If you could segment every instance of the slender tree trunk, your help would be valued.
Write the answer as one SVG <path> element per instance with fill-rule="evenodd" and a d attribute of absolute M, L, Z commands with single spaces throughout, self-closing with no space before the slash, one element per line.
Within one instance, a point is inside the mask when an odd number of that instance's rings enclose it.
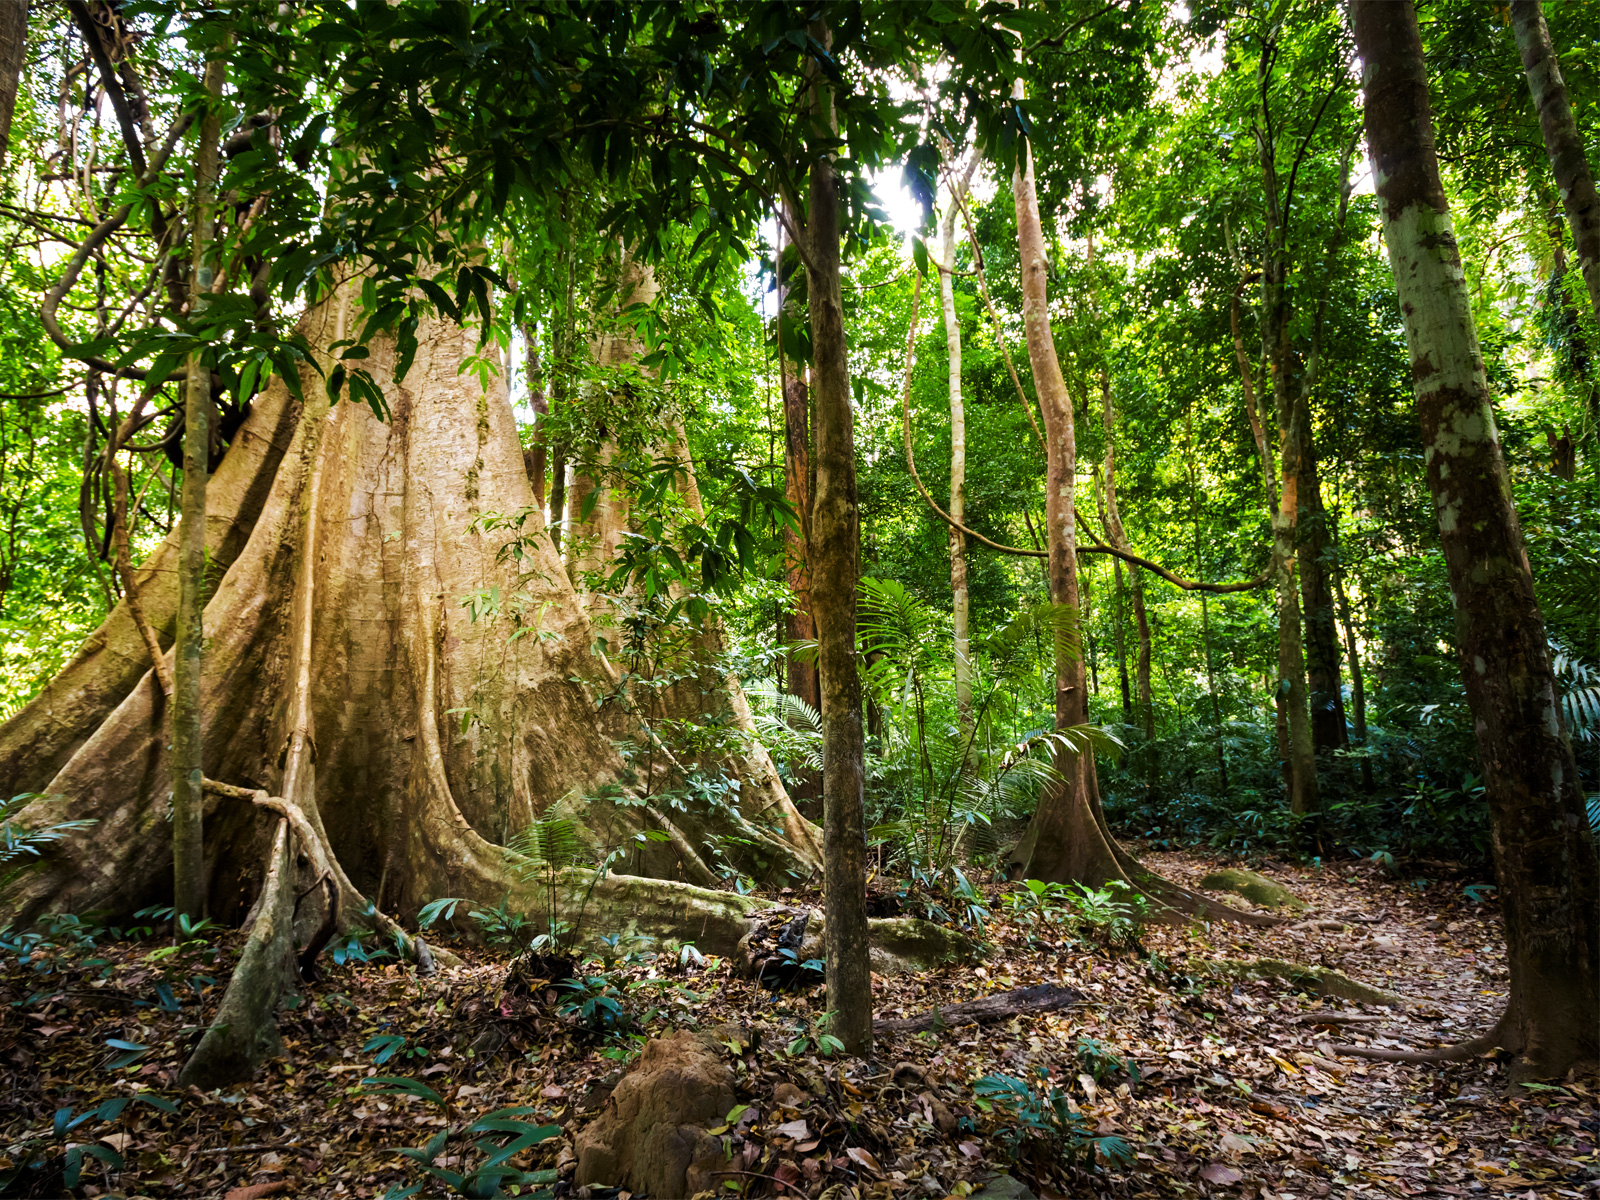
<path fill-rule="evenodd" d="M 552 411 L 564 415 L 569 396 L 575 328 L 575 267 L 573 250 L 569 247 L 565 253 L 566 269 L 565 293 L 562 314 L 553 324 L 551 343 L 554 373 L 551 386 Z M 550 482 L 548 512 L 548 526 L 554 551 L 560 554 L 566 512 L 568 455 L 566 442 L 559 441 L 550 446 Z"/>
<path fill-rule="evenodd" d="M 816 710 L 820 707 L 816 658 L 795 651 L 796 643 L 814 641 L 817 635 L 812 609 L 810 574 L 806 556 L 806 526 L 810 520 L 811 491 L 810 430 L 810 396 L 802 368 L 783 341 L 783 323 L 795 301 L 791 298 L 783 249 L 783 222 L 779 226 L 779 254 L 778 321 L 780 384 L 783 406 L 786 497 L 796 513 L 802 529 L 784 531 L 786 578 L 792 596 L 784 618 L 784 639 L 787 650 L 785 666 L 788 692 Z M 813 800 L 821 796 L 821 780 L 812 777 L 814 772 L 804 771 L 795 798 Z M 793 213 L 786 210 L 790 223 L 794 221 Z"/>
<path fill-rule="evenodd" d="M 1600 194 L 1579 133 L 1539 0 L 1513 0 L 1510 10 L 1517 43 L 1554 176 L 1573 233 L 1575 249 L 1596 317 L 1600 323 Z"/>
<path fill-rule="evenodd" d="M 1076 447 L 1072 405 L 1058 359 L 1050 325 L 1047 290 L 1049 268 L 1030 150 L 1025 148 L 1013 176 L 1026 339 L 1043 422 L 1046 453 L 1047 575 L 1051 602 L 1068 608 L 1075 620 L 1057 632 L 1055 651 L 1055 725 L 1059 731 L 1088 721 L 1084 671 L 1076 628 L 1078 601 L 1075 514 Z M 1096 884 L 1122 873 L 1100 814 L 1094 756 L 1058 750 L 1055 761 L 1062 780 L 1043 796 L 1019 855 L 1025 877 L 1054 881 L 1080 881 Z"/>
<path fill-rule="evenodd" d="M 206 554 L 206 492 L 210 451 L 211 371 L 198 353 L 189 359 L 185 387 L 184 465 L 179 536 L 179 593 L 170 717 L 172 733 L 171 777 L 175 912 L 199 919 L 205 907 L 206 891 L 203 832 L 203 750 L 201 696 Z M 219 59 L 207 63 L 204 80 L 208 106 L 200 122 L 195 161 L 195 190 L 191 228 L 191 317 L 200 314 L 207 301 L 213 276 L 212 253 L 216 179 L 219 165 L 220 101 L 226 65 Z"/>
<path fill-rule="evenodd" d="M 1152 651 L 1151 632 L 1146 608 L 1144 587 L 1140 568 L 1133 566 L 1130 572 L 1130 588 L 1134 620 L 1138 643 L 1136 674 L 1139 720 L 1148 744 L 1155 736 L 1151 675 Z M 1108 371 L 1100 371 L 1103 424 L 1107 451 L 1102 465 L 1104 506 L 1103 523 L 1112 546 L 1126 551 L 1131 549 L 1120 514 L 1116 493 L 1115 472 L 1115 411 Z M 1148 781 L 1153 785 L 1157 767 L 1152 759 L 1148 763 Z"/>
<path fill-rule="evenodd" d="M 1331 751 L 1346 746 L 1347 736 L 1340 670 L 1339 640 L 1331 584 L 1331 519 L 1321 499 L 1320 480 L 1310 420 L 1308 396 L 1296 405 L 1295 419 L 1300 428 L 1300 444 L 1298 492 L 1302 510 L 1297 541 L 1297 553 L 1310 710 L 1313 752 Z"/>
<path fill-rule="evenodd" d="M 822 154 L 810 164 L 807 228 L 809 316 L 812 336 L 816 450 L 814 502 L 807 559 L 811 568 L 811 596 L 818 637 L 824 760 L 824 880 L 826 912 L 827 1005 L 835 1014 L 834 1032 L 848 1053 L 864 1056 L 872 1047 L 872 997 L 865 898 L 864 751 L 861 686 L 856 663 L 857 580 L 859 569 L 859 518 L 853 431 L 853 412 L 844 329 L 840 267 L 841 213 L 832 158 Z M 825 135 L 835 128 L 831 89 L 823 76 L 811 66 L 814 128 Z M 831 34 L 819 27 L 819 42 L 830 44 Z"/>
<path fill-rule="evenodd" d="M 1290 810 L 1296 814 L 1310 813 L 1318 807 L 1315 759 L 1310 720 L 1299 594 L 1296 578 L 1296 536 L 1301 505 L 1299 487 L 1302 476 L 1302 428 L 1295 418 L 1296 392 L 1292 385 L 1289 340 L 1290 309 L 1287 278 L 1287 254 L 1282 242 L 1275 170 L 1270 147 L 1264 141 L 1261 153 L 1267 205 L 1266 249 L 1262 285 L 1262 355 L 1269 371 L 1279 436 L 1279 470 L 1281 482 L 1277 512 L 1273 515 L 1273 572 L 1278 623 L 1277 689 L 1287 732 Z"/>
<path fill-rule="evenodd" d="M 548 447 L 546 428 L 549 410 L 535 330 L 531 327 L 524 327 L 524 337 L 526 346 L 525 365 L 528 403 L 535 415 L 532 444 L 525 449 L 524 458 L 533 494 L 534 506 L 540 516 L 544 516 L 547 488 L 546 476 Z"/>
<path fill-rule="evenodd" d="M 27 0 L 11 0 L 0 6 L 0 164 L 4 163 L 8 150 L 10 130 L 22 73 L 26 60 L 27 30 L 29 7 Z"/>
<path fill-rule="evenodd" d="M 1122 719 L 1123 725 L 1131 725 L 1133 721 L 1133 711 L 1129 672 L 1127 668 L 1124 599 L 1125 589 L 1121 559 L 1113 559 L 1116 598 L 1114 622 L 1114 643 L 1119 679 Z"/>
<path fill-rule="evenodd" d="M 1456 614 L 1456 639 L 1491 811 L 1510 967 L 1510 998 L 1494 1038 L 1516 1054 L 1512 1080 L 1559 1077 L 1573 1066 L 1600 1058 L 1600 867 L 1587 823 L 1574 755 L 1563 728 L 1548 646 L 1498 435 L 1469 296 L 1437 163 L 1423 52 L 1411 0 L 1353 0 L 1350 19 L 1364 68 L 1365 120 L 1382 223 L 1405 325 L 1427 467 Z"/>
<path fill-rule="evenodd" d="M 1355 744 L 1364 748 L 1367 743 L 1366 703 L 1364 678 L 1342 567 L 1334 573 L 1333 580 L 1339 616 L 1342 627 L 1351 682 L 1351 695 Z M 1373 785 L 1373 776 L 1370 758 L 1361 758 L 1361 775 L 1363 790 L 1371 792 Z"/>
<path fill-rule="evenodd" d="M 965 416 L 961 377 L 961 332 L 954 299 L 953 274 L 956 257 L 955 225 L 966 189 L 966 179 L 953 184 L 953 194 L 941 221 L 940 260 L 938 266 L 942 312 L 946 338 L 951 447 L 949 512 L 955 523 L 965 524 L 966 466 Z M 955 688 L 959 722 L 964 740 L 969 738 L 972 722 L 972 665 L 970 655 L 968 570 L 965 535 L 953 524 L 948 531 L 950 547 Z"/>

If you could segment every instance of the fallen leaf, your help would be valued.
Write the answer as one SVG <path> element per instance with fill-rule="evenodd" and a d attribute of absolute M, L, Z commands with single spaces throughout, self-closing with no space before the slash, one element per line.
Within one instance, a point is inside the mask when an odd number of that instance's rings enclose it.
<path fill-rule="evenodd" d="M 787 1122 L 772 1128 L 770 1132 L 776 1135 L 791 1138 L 798 1142 L 806 1140 L 809 1136 L 809 1130 L 806 1120 L 802 1118 Z"/>
<path fill-rule="evenodd" d="M 1229 1185 L 1237 1183 L 1243 1179 L 1243 1172 L 1235 1168 L 1219 1163 L 1210 1163 L 1200 1169 L 1199 1175 L 1208 1182 L 1220 1185 Z"/>
<path fill-rule="evenodd" d="M 1222 1148 L 1230 1153 L 1243 1154 L 1253 1149 L 1253 1143 L 1251 1139 L 1230 1132 L 1224 1135 L 1221 1141 Z"/>
<path fill-rule="evenodd" d="M 223 1200 L 258 1200 L 285 1190 L 289 1184 L 289 1180 L 279 1179 L 235 1188 L 228 1191 Z"/>
<path fill-rule="evenodd" d="M 851 1160 L 877 1174 L 882 1175 L 882 1169 L 873 1155 L 865 1149 L 854 1147 L 846 1148 L 846 1154 Z"/>

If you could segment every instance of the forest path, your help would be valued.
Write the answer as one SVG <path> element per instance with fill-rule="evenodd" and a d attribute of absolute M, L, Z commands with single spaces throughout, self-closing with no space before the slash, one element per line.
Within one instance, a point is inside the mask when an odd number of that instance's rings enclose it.
<path fill-rule="evenodd" d="M 1344 1040 L 1421 1049 L 1481 1032 L 1500 1010 L 1504 965 L 1494 904 L 1470 900 L 1459 878 L 1390 877 L 1369 863 L 1314 867 L 1251 863 L 1311 904 L 1303 920 L 1346 918 L 1349 928 L 1148 927 L 1141 951 L 1107 949 L 1051 920 L 1024 922 L 989 887 L 991 950 L 983 962 L 876 981 L 878 1017 L 897 1018 L 1020 987 L 1056 982 L 1083 994 L 1077 1007 L 985 1026 L 883 1036 L 870 1063 L 818 1056 L 814 1047 L 822 993 L 774 994 L 732 974 L 721 959 L 681 970 L 675 946 L 657 946 L 654 961 L 584 968 L 589 996 L 607 996 L 655 1035 L 671 1024 L 718 1029 L 734 1059 L 741 1112 L 723 1133 L 748 1195 L 820 1195 L 837 1183 L 881 1199 L 963 1196 L 997 1170 L 1024 1178 L 1036 1194 L 1113 1197 L 1223 1196 L 1262 1200 L 1333 1196 L 1596 1196 L 1600 1190 L 1594 1081 L 1507 1100 L 1502 1066 L 1490 1058 L 1434 1067 L 1354 1060 L 1337 1054 Z M 164 940 L 122 941 L 62 926 L 21 964 L 14 949 L 0 956 L 0 1151 L 9 1163 L 41 1162 L 10 1195 L 59 1195 L 67 1147 L 90 1142 L 122 1156 L 123 1171 L 86 1164 L 81 1195 L 226 1196 L 231 1189 L 276 1184 L 283 1195 L 376 1197 L 422 1178 L 397 1148 L 421 1145 L 445 1126 L 446 1114 L 415 1098 L 374 1095 L 360 1083 L 371 1074 L 411 1077 L 450 1101 L 452 1168 L 482 1159 L 462 1125 L 508 1105 L 569 1131 L 514 1160 L 529 1169 L 567 1168 L 572 1133 L 600 1106 L 639 1041 L 625 1033 L 586 1030 L 559 1006 L 570 994 L 505 990 L 507 956 L 463 947 L 467 964 L 421 979 L 409 965 L 345 955 L 280 1020 L 290 1060 L 269 1065 L 251 1083 L 207 1095 L 172 1087 L 200 1019 L 210 1016 L 240 938 L 208 936 L 171 958 L 150 957 Z M 1264 957 L 1326 966 L 1415 999 L 1403 1011 L 1299 994 L 1280 980 L 1216 978 L 1208 962 Z M 1073 1162 L 1008 1138 L 1028 1121 L 981 1103 L 974 1084 L 998 1074 L 1037 1084 L 1083 1153 Z M 172 1115 L 139 1104 L 56 1133 L 58 1109 L 77 1115 L 148 1088 L 179 1105 Z M 1191 885 L 1219 862 L 1203 855 L 1143 849 L 1143 862 Z M 1126 1145 L 1130 1163 L 1107 1160 Z"/>

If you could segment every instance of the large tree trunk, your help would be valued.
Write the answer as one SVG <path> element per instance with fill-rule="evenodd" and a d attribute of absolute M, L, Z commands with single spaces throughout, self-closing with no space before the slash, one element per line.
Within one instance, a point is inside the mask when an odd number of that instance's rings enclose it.
<path fill-rule="evenodd" d="M 1513 0 L 1510 10 L 1520 55 L 1540 124 L 1552 170 L 1573 235 L 1575 248 L 1597 321 L 1600 321 L 1600 198 L 1576 123 L 1539 0 Z"/>
<path fill-rule="evenodd" d="M 370 896 L 383 910 L 408 912 L 442 894 L 495 903 L 508 893 L 531 895 L 500 842 L 536 817 L 553 812 L 571 815 L 596 859 L 618 846 L 629 850 L 617 869 L 664 877 L 695 874 L 690 850 L 722 837 L 742 870 L 781 858 L 804 875 L 819 865 L 812 849 L 787 842 L 785 830 L 805 827 L 773 779 L 751 780 L 734 815 L 694 808 L 667 821 L 638 806 L 600 799 L 601 786 L 627 777 L 614 743 L 640 734 L 613 693 L 615 677 L 590 650 L 594 634 L 547 538 L 535 536 L 521 568 L 499 560 L 499 538 L 471 529 L 478 513 L 525 509 L 532 497 L 502 376 L 484 393 L 458 366 L 477 346 L 474 332 L 425 320 L 415 363 L 403 384 L 392 381 L 393 346 L 379 339 L 368 361 L 394 412 L 386 425 L 360 406 L 312 401 L 302 410 L 261 514 L 205 611 L 211 635 L 201 689 L 206 776 L 260 788 L 299 806 L 336 868 L 342 912 L 357 920 Z M 170 760 L 148 656 L 134 633 L 117 644 L 140 668 L 43 789 L 66 798 L 21 819 L 89 818 L 98 821 L 16 891 L 12 909 L 23 918 L 44 909 L 125 911 L 170 896 L 171 840 L 165 816 Z M 212 914 L 235 920 L 251 902 L 272 828 L 250 804 L 208 794 L 206 888 Z M 53 712 L 35 703 L 0 728 L 0 745 L 54 744 Z M 352 327 L 343 292 L 310 315 L 304 327 L 312 344 L 330 345 Z M 491 589 L 527 601 L 473 618 L 465 598 Z M 253 460 L 262 439 L 242 436 L 217 476 L 239 482 L 233 459 Z M 113 673 L 94 670 L 103 649 L 78 658 L 62 675 L 105 683 Z M 277 381 L 258 400 L 251 424 L 290 407 Z M 212 505 L 213 528 L 236 529 L 241 517 Z M 252 492 L 237 486 L 211 494 L 242 506 Z M 597 906 L 628 885 L 612 880 L 599 885 Z M 633 840 L 647 828 L 668 832 L 668 842 Z M 48 693 L 74 700 L 59 678 Z M 89 704 L 68 707 L 80 723 Z"/>
<path fill-rule="evenodd" d="M 1411 0 L 1354 0 L 1350 15 L 1364 68 L 1365 120 L 1384 233 L 1404 319 L 1427 467 L 1455 607 L 1457 644 L 1489 800 L 1508 947 L 1511 998 L 1495 1037 L 1516 1055 L 1512 1079 L 1554 1077 L 1600 1056 L 1600 876 L 1571 745 L 1564 733 L 1546 638 L 1498 435 L 1463 271 L 1437 163 L 1422 46 Z"/>
<path fill-rule="evenodd" d="M 840 267 L 841 214 L 832 159 L 823 153 L 810 166 L 807 224 L 808 287 L 816 413 L 816 486 L 807 558 L 811 566 L 812 601 L 818 636 L 824 764 L 824 882 L 827 910 L 827 1004 L 836 1013 L 834 1029 L 848 1053 L 865 1055 L 872 1047 L 872 1008 L 865 900 L 864 747 L 861 686 L 856 661 L 857 582 L 859 569 L 859 517 L 853 434 L 853 412 L 844 329 Z M 835 127 L 831 91 L 821 73 L 812 67 L 813 125 L 825 137 Z M 816 31 L 826 45 L 831 40 L 825 28 Z"/>

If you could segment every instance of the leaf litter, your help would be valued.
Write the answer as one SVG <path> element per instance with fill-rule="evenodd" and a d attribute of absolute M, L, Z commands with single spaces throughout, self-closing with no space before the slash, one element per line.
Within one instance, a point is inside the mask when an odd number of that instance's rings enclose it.
<path fill-rule="evenodd" d="M 1463 1040 L 1490 1025 L 1504 1001 L 1505 960 L 1496 906 L 1464 894 L 1459 881 L 1392 879 L 1371 864 L 1320 867 L 1254 864 L 1310 904 L 1300 919 L 1266 930 L 1224 924 L 1145 927 L 1139 948 L 1116 952 L 1002 910 L 998 895 L 1016 885 L 991 885 L 987 957 L 920 974 L 874 978 L 877 1017 L 889 1023 L 998 993 L 1053 983 L 1083 997 L 1070 1008 L 975 1026 L 880 1034 L 872 1060 L 819 1055 L 823 990 L 770 991 L 715 957 L 657 955 L 607 971 L 585 965 L 591 993 L 611 995 L 637 1027 L 579 1019 L 554 981 L 508 981 L 507 957 L 458 946 L 464 964 L 427 978 L 396 962 L 334 962 L 278 1016 L 286 1054 L 246 1084 L 208 1094 L 174 1088 L 177 1072 L 219 999 L 241 937 L 224 932 L 189 978 L 151 957 L 153 943 L 100 938 L 0 960 L 0 1179 L 15 1175 L 11 1195 L 62 1195 L 75 1149 L 79 1196 L 382 1196 L 421 1178 L 399 1151 L 513 1105 L 563 1133 L 520 1152 L 512 1165 L 546 1172 L 558 1196 L 573 1195 L 571 1137 L 603 1104 L 644 1037 L 675 1026 L 719 1029 L 736 1074 L 739 1104 L 721 1131 L 738 1178 L 726 1194 L 858 1198 L 967 1196 L 998 1172 L 1014 1175 L 1041 1196 L 1315 1198 L 1330 1196 L 1600 1196 L 1600 1110 L 1592 1077 L 1507 1098 L 1502 1059 L 1422 1066 L 1341 1057 L 1341 1043 L 1419 1050 Z M 1378 1007 L 1296 991 L 1292 981 L 1218 974 L 1208 963 L 1266 958 L 1328 968 L 1407 997 L 1405 1008 Z M 979 1086 L 1016 1087 L 1088 1137 L 1088 1155 L 1062 1156 L 1003 1104 L 984 1099 Z M 1217 863 L 1196 853 L 1147 852 L 1149 868 L 1192 886 Z M 436 1092 L 448 1110 L 362 1085 L 373 1076 L 407 1077 Z"/>

